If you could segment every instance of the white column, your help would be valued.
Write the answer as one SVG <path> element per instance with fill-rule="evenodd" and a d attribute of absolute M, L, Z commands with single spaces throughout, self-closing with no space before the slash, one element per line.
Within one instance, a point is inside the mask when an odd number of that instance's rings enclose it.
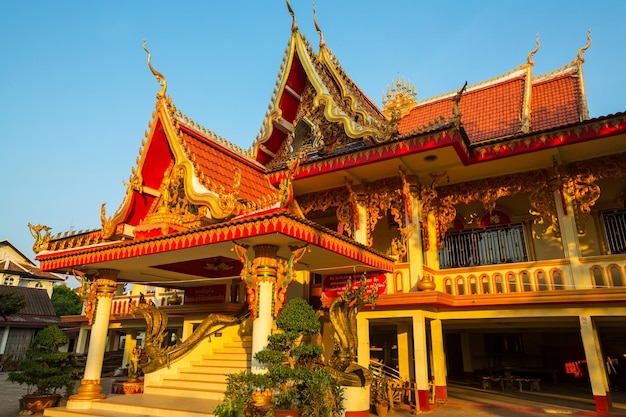
<path fill-rule="evenodd" d="M 83 325 L 82 325 L 79 331 L 78 339 L 77 340 L 75 352 L 78 354 L 84 354 L 86 350 L 87 339 L 89 334 L 90 330 L 89 328 Z"/>
<path fill-rule="evenodd" d="M 255 305 L 251 306 L 254 313 L 252 343 L 252 358 L 251 371 L 254 373 L 265 373 L 266 367 L 257 361 L 254 357 L 256 353 L 262 350 L 267 346 L 268 338 L 271 334 L 274 323 L 274 294 L 277 277 L 277 262 L 276 255 L 278 251 L 278 246 L 266 244 L 262 244 L 254 246 L 255 257 L 253 264 L 255 281 L 252 283 L 253 287 L 253 292 L 256 296 Z"/>
<path fill-rule="evenodd" d="M 357 223 L 355 226 L 354 235 L 354 240 L 357 242 L 367 246 L 368 228 L 368 217 L 367 208 L 365 205 L 365 196 L 362 194 L 357 194 L 357 200 L 355 205 L 357 211 L 356 215 Z"/>
<path fill-rule="evenodd" d="M 447 400 L 447 373 L 445 355 L 443 343 L 443 332 L 441 320 L 436 319 L 430 321 L 432 347 L 433 357 L 432 355 L 433 372 L 436 396 L 437 400 Z"/>
<path fill-rule="evenodd" d="M 409 235 L 407 240 L 407 244 L 409 268 L 409 277 L 403 277 L 403 292 L 409 292 L 419 281 L 422 277 L 424 260 L 423 247 L 420 217 L 421 219 L 420 200 L 417 198 L 410 195 L 408 197 L 411 203 L 410 207 L 411 211 L 411 223 L 408 223 L 408 214 L 407 217 L 407 227 L 416 226 Z"/>
<path fill-rule="evenodd" d="M 97 282 L 96 303 L 95 313 L 93 317 L 90 341 L 84 376 L 78 389 L 78 393 L 70 397 L 70 400 L 67 405 L 67 409 L 80 409 L 89 408 L 91 400 L 101 399 L 107 397 L 102 392 L 102 387 L 100 381 L 105 350 L 113 297 L 116 290 L 116 279 L 120 271 L 105 269 L 99 270 Z"/>
<path fill-rule="evenodd" d="M 3 330 L 3 332 L 0 341 L 0 354 L 4 354 L 6 347 L 7 342 L 9 333 L 10 331 L 10 327 L 7 322 Z"/>
<path fill-rule="evenodd" d="M 578 235 L 578 229 L 576 224 L 571 196 L 564 189 L 555 191 L 553 195 L 555 202 L 564 254 L 565 258 L 570 260 L 570 268 L 571 272 L 564 283 L 567 289 L 589 289 L 593 286 L 590 272 L 584 268 L 580 261 L 582 255 Z"/>
<path fill-rule="evenodd" d="M 425 320 L 421 311 L 419 311 L 414 314 L 412 319 L 413 325 L 414 350 L 415 370 L 415 379 L 417 391 L 416 396 L 416 407 L 420 410 L 429 410 L 429 399 L 428 394 L 429 390 L 428 367 L 428 351 Z"/>
<path fill-rule="evenodd" d="M 397 325 L 398 363 L 400 378 L 406 381 L 411 380 L 410 360 L 410 355 L 412 351 L 412 346 L 409 338 L 410 330 L 409 324 L 401 323 Z"/>
<path fill-rule="evenodd" d="M 253 373 L 262 373 L 266 371 L 266 367 L 259 363 L 254 357 L 256 353 L 262 350 L 267 346 L 268 338 L 271 334 L 273 325 L 273 312 L 272 307 L 274 282 L 265 281 L 259 282 L 257 287 L 258 307 L 257 314 L 253 322 L 252 359 L 251 369 Z"/>
<path fill-rule="evenodd" d="M 611 399 L 605 365 L 605 359 L 602 352 L 596 328 L 591 316 L 587 315 L 580 315 L 579 318 L 581 334 L 590 381 L 597 412 L 609 412 L 611 405 Z"/>

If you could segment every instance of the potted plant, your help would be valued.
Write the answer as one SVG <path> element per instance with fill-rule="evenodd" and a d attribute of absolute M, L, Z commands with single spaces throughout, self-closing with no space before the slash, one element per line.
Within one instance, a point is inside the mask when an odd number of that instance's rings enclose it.
<path fill-rule="evenodd" d="M 376 410 L 376 414 L 380 417 L 385 417 L 389 410 L 389 383 L 388 378 L 381 374 L 377 375 L 375 373 L 371 386 L 371 397 L 374 404 Z"/>
<path fill-rule="evenodd" d="M 267 372 L 262 374 L 253 374 L 246 372 L 229 376 L 225 399 L 213 412 L 217 417 L 257 417 L 269 415 L 278 416 L 337 417 L 343 413 L 343 391 L 337 381 L 321 362 L 322 347 L 308 342 L 306 337 L 318 334 L 321 326 L 311 306 L 302 299 L 294 299 L 287 302 L 276 319 L 276 330 L 268 338 L 268 347 L 256 353 L 255 358 L 267 367 Z M 268 388 L 271 395 L 270 404 L 266 404 L 267 398 Z"/>
<path fill-rule="evenodd" d="M 322 347 L 316 344 L 307 343 L 307 338 L 317 334 L 320 330 L 321 326 L 312 307 L 304 299 L 289 300 L 276 318 L 276 331 L 268 337 L 268 346 L 254 357 L 267 366 L 267 376 L 273 389 L 274 417 L 303 415 L 313 417 L 323 417 L 339 415 L 343 409 L 341 389 L 335 379 L 321 364 Z"/>
<path fill-rule="evenodd" d="M 266 402 L 271 403 L 271 395 L 268 400 L 265 394 L 269 388 L 269 382 L 266 375 L 254 374 L 247 371 L 231 374 L 227 376 L 227 386 L 224 400 L 214 408 L 213 413 L 216 417 L 244 417 L 251 414 L 248 410 L 266 407 L 270 404 L 263 404 Z"/>
<path fill-rule="evenodd" d="M 57 392 L 65 387 L 66 395 L 70 395 L 74 382 L 77 373 L 73 367 L 73 357 L 71 353 L 58 351 L 59 347 L 65 345 L 68 341 L 68 337 L 56 326 L 50 326 L 37 333 L 22 359 L 18 363 L 18 370 L 9 372 L 8 380 L 15 383 L 28 385 L 28 393 L 21 398 L 23 407 L 35 413 L 42 413 L 45 408 L 55 406 L 62 396 Z"/>

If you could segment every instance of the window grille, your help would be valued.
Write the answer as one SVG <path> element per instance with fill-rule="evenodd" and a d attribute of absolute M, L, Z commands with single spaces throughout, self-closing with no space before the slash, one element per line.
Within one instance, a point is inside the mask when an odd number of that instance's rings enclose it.
<path fill-rule="evenodd" d="M 604 228 L 605 236 L 610 254 L 615 254 L 626 253 L 626 209 L 615 210 L 605 211 L 601 213 L 601 217 Z"/>
<path fill-rule="evenodd" d="M 521 223 L 502 226 L 494 226 L 481 229 L 476 229 L 447 232 L 443 248 L 439 250 L 439 261 L 441 269 L 508 263 L 523 262 L 528 261 L 528 254 L 523 226 Z"/>

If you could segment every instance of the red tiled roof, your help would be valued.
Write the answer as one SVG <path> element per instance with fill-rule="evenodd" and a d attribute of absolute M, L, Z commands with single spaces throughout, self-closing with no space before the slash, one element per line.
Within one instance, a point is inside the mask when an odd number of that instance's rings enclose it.
<path fill-rule="evenodd" d="M 184 142 L 183 146 L 189 159 L 193 162 L 197 170 L 196 174 L 199 178 L 204 177 L 210 180 L 208 186 L 212 191 L 221 192 L 222 187 L 226 194 L 233 191 L 236 169 L 241 173 L 241 185 L 238 197 L 247 201 L 257 202 L 264 197 L 273 198 L 277 195 L 277 189 L 271 186 L 265 175 L 265 172 L 252 161 L 247 161 L 212 142 L 208 139 L 182 131 L 180 136 Z"/>
<path fill-rule="evenodd" d="M 521 71 L 516 74 L 467 91 L 463 94 L 459 104 L 462 125 L 471 143 L 506 137 L 520 133 L 524 106 L 524 98 L 527 73 Z M 551 77 L 533 80 L 530 93 L 531 101 L 530 105 L 531 131 L 538 131 L 579 122 L 581 117 L 582 99 L 577 71 L 573 68 Z M 448 96 L 419 104 L 410 111 L 399 123 L 399 133 L 403 135 L 417 129 L 442 116 L 448 121 L 453 115 L 454 95 Z"/>
<path fill-rule="evenodd" d="M 580 83 L 577 72 L 571 71 L 560 75 L 533 82 L 531 105 L 531 131 L 539 131 L 553 127 L 566 125 L 580 121 L 581 113 L 581 102 Z"/>
<path fill-rule="evenodd" d="M 498 81 L 467 91 L 463 94 L 459 104 L 459 109 L 462 115 L 461 120 L 464 128 L 471 142 L 473 143 L 514 134 L 520 131 L 520 118 L 522 114 L 525 79 L 525 73 L 518 76 Z M 454 94 L 446 97 L 421 104 L 411 110 L 401 121 L 399 125 L 399 133 L 404 134 L 427 124 L 431 121 L 442 116 L 447 120 L 453 116 L 453 102 Z"/>

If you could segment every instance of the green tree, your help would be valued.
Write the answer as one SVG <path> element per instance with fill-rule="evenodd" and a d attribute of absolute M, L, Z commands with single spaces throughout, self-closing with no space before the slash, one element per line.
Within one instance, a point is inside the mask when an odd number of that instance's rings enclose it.
<path fill-rule="evenodd" d="M 70 315 L 80 315 L 82 312 L 83 303 L 79 296 L 71 289 L 63 285 L 53 286 L 53 291 L 51 299 L 55 312 L 58 317 Z"/>
<path fill-rule="evenodd" d="M 9 292 L 0 288 L 0 317 L 1 315 L 6 322 L 8 316 L 12 315 L 18 312 L 26 306 L 26 300 L 25 295 Z"/>

